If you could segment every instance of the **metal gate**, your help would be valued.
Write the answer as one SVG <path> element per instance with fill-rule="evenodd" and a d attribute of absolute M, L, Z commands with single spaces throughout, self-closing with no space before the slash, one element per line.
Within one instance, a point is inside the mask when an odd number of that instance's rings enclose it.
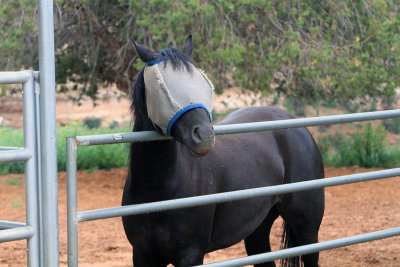
<path fill-rule="evenodd" d="M 281 194 L 292 192 L 319 188 L 365 181 L 400 176 L 400 168 L 328 178 L 323 179 L 251 189 L 171 200 L 103 209 L 84 211 L 77 212 L 77 146 L 86 146 L 147 141 L 162 140 L 171 138 L 152 131 L 145 132 L 135 132 L 87 136 L 67 137 L 67 186 L 68 220 L 68 260 L 69 266 L 78 266 L 78 222 L 147 213 L 218 203 L 263 196 Z M 214 126 L 215 135 L 232 134 L 271 130 L 345 123 L 393 118 L 400 117 L 400 110 L 390 110 L 388 111 L 380 111 L 331 116 L 297 119 Z M 400 235 L 400 227 L 385 230 L 312 244 L 266 253 L 204 265 L 205 266 L 241 266 L 255 264 L 290 257 L 307 254 L 319 251 Z"/>
<path fill-rule="evenodd" d="M 26 206 L 26 223 L 4 221 L 0 221 L 0 242 L 13 241 L 27 238 L 28 260 L 28 266 L 39 266 L 40 260 L 40 235 L 40 216 L 39 211 L 40 203 L 39 182 L 40 173 L 39 162 L 39 152 L 40 148 L 39 131 L 39 119 L 38 112 L 39 92 L 38 75 L 31 71 L 24 71 L 20 72 L 0 72 L 0 84 L 16 84 L 21 83 L 23 88 L 23 108 L 24 140 L 24 148 L 8 147 L 0 147 L 0 163 L 25 161 L 25 184 Z"/>
<path fill-rule="evenodd" d="M 10 162 L 25 161 L 26 203 L 26 223 L 0 221 L 0 242 L 4 242 L 23 239 L 27 239 L 28 266 L 47 266 L 51 267 L 59 265 L 58 218 L 58 201 L 56 123 L 56 114 L 54 48 L 53 0 L 38 0 L 39 22 L 39 65 L 40 73 L 31 71 L 11 72 L 0 72 L 0 84 L 23 84 L 23 90 L 24 144 L 24 148 L 6 147 L 0 148 L 0 163 Z"/>

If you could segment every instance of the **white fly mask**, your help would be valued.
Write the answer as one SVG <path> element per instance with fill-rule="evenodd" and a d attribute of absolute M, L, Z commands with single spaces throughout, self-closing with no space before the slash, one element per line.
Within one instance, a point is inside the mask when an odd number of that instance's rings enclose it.
<path fill-rule="evenodd" d="M 208 111 L 211 122 L 212 99 L 214 87 L 203 71 L 196 68 L 193 64 L 189 63 L 192 67 L 192 71 L 187 71 L 186 67 L 182 66 L 178 69 L 174 69 L 171 62 L 166 59 L 162 58 L 154 61 L 148 62 L 144 70 L 144 79 L 146 91 L 146 100 L 148 115 L 151 120 L 167 135 L 171 136 L 171 130 L 173 125 L 185 112 L 195 108 L 203 108 Z M 163 62 L 162 65 L 157 63 Z"/>

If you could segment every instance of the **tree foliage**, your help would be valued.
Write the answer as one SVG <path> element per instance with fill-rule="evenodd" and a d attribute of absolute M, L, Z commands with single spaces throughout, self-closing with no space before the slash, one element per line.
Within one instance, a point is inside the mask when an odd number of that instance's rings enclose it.
<path fill-rule="evenodd" d="M 392 0 L 357 0 L 353 1 L 323 0 L 286 0 L 282 1 L 240 0 L 189 0 L 185 1 L 153 0 L 58 0 L 55 5 L 56 66 L 57 82 L 61 84 L 70 81 L 78 84 L 74 87 L 85 95 L 96 96 L 99 85 L 114 83 L 124 92 L 128 89 L 133 77 L 143 66 L 130 43 L 130 37 L 134 36 L 137 41 L 154 50 L 170 46 L 182 48 L 186 35 L 193 33 L 195 48 L 194 60 L 209 73 L 218 90 L 235 85 L 254 90 L 259 90 L 267 94 L 276 93 L 313 102 L 334 99 L 350 100 L 357 99 L 391 97 L 400 83 L 400 23 L 399 2 Z M 7 27 L 0 27 L 0 33 L 7 38 L 0 39 L 0 68 L 16 68 L 25 62 L 34 66 L 37 61 L 37 55 L 33 46 L 36 35 L 36 24 L 32 23 L 36 16 L 33 0 L 1 0 L 0 22 Z"/>
<path fill-rule="evenodd" d="M 22 68 L 36 67 L 38 60 L 38 46 L 37 39 L 38 35 L 37 30 L 38 30 L 36 0 L 22 0 L 18 1 L 10 0 L 0 0 L 0 70 L 18 70 Z"/>

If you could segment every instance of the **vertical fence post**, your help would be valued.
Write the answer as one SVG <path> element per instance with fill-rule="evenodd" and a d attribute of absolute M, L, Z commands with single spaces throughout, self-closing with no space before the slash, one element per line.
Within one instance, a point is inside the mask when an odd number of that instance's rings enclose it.
<path fill-rule="evenodd" d="M 36 72 L 35 75 L 35 84 L 34 82 L 35 90 L 35 108 L 36 132 L 37 164 L 38 191 L 39 197 L 39 225 L 40 229 L 39 234 L 40 248 L 39 246 L 40 251 L 43 251 L 43 237 L 42 214 L 42 203 L 41 176 L 41 154 L 40 131 L 40 87 L 39 80 L 40 82 L 40 77 L 38 72 Z M 41 257 L 40 267 L 41 266 L 43 266 L 43 257 Z"/>
<path fill-rule="evenodd" d="M 59 265 L 59 248 L 58 213 L 58 193 L 57 160 L 56 117 L 55 76 L 54 37 L 53 0 L 38 0 L 39 18 L 39 57 L 40 79 L 40 108 L 41 130 L 41 175 L 42 204 L 41 211 L 42 215 L 43 243 L 43 248 L 42 252 L 43 258 L 43 266 L 53 267 Z"/>
<path fill-rule="evenodd" d="M 27 242 L 28 254 L 28 259 L 27 266 L 40 266 L 40 230 L 39 207 L 39 190 L 37 166 L 37 152 L 36 142 L 37 138 L 36 123 L 35 96 L 34 75 L 33 71 L 29 71 L 29 80 L 23 84 L 23 104 L 24 146 L 32 152 L 32 157 L 25 162 L 25 177 L 26 211 L 26 221 L 28 226 L 32 227 L 34 234 Z"/>
<path fill-rule="evenodd" d="M 78 232 L 77 209 L 77 157 L 76 153 L 77 151 L 77 147 L 75 141 L 75 137 L 66 137 L 66 156 L 67 188 L 67 208 L 68 240 L 68 267 L 78 267 Z"/>

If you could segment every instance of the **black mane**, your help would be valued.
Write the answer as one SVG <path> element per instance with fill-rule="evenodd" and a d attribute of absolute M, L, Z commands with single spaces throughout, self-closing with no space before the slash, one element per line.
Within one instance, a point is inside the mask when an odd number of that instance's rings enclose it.
<path fill-rule="evenodd" d="M 141 128 L 144 120 L 149 119 L 147 113 L 147 108 L 145 95 L 144 72 L 144 67 L 137 75 L 134 83 L 131 88 L 129 96 L 131 102 L 130 111 L 134 118 L 135 129 Z M 169 61 L 175 70 L 186 66 L 187 71 L 192 71 L 192 66 L 188 63 L 192 63 L 189 57 L 178 50 L 173 48 L 167 48 L 156 52 L 163 56 L 166 60 L 164 62 L 164 68 Z"/>

